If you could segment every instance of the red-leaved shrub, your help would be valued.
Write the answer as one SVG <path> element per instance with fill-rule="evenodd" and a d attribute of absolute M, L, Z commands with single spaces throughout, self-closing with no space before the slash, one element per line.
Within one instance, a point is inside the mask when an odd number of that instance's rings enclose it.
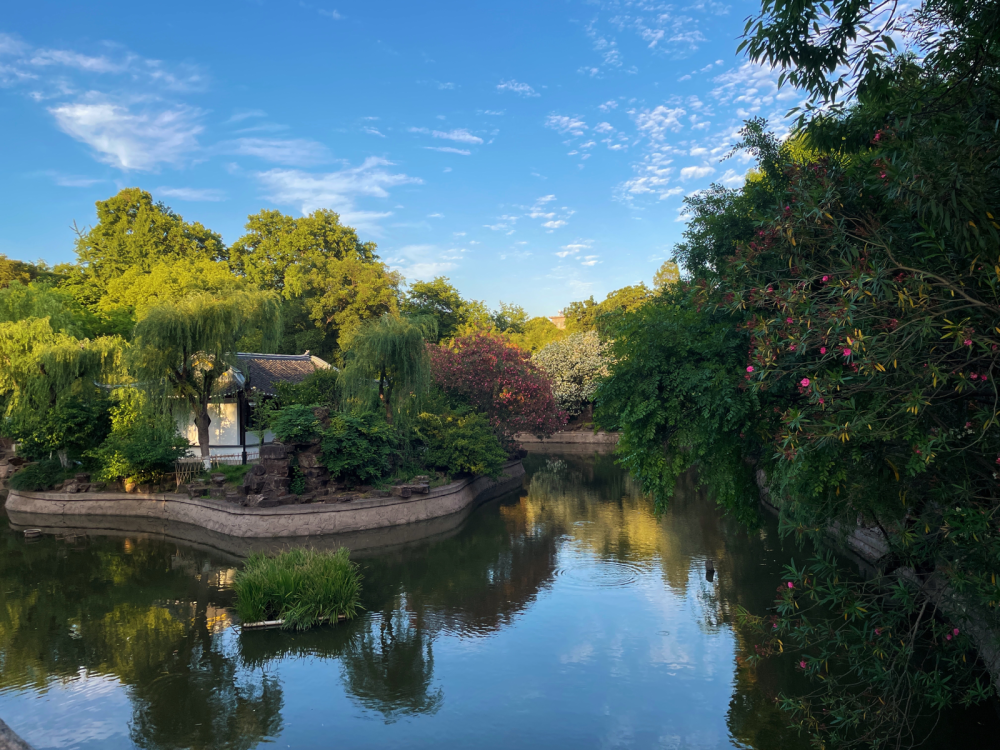
<path fill-rule="evenodd" d="M 550 378 L 531 362 L 529 353 L 513 345 L 503 337 L 483 330 L 453 339 L 450 345 L 430 346 L 432 376 L 436 384 L 450 397 L 468 404 L 487 416 L 505 448 L 512 449 L 518 447 L 514 435 L 521 432 L 548 437 L 566 424 L 567 416 L 556 404 Z"/>

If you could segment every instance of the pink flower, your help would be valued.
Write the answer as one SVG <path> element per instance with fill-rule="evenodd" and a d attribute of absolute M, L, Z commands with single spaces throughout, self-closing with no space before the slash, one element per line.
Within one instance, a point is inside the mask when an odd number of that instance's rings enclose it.
<path fill-rule="evenodd" d="M 971 347 L 972 343 L 971 339 L 966 339 L 962 342 L 964 346 Z"/>
<path fill-rule="evenodd" d="M 792 344 L 789 348 L 790 351 L 795 351 L 796 349 L 796 345 Z"/>
<path fill-rule="evenodd" d="M 881 629 L 877 628 L 874 631 L 876 635 L 881 635 Z"/>
<path fill-rule="evenodd" d="M 844 357 L 848 357 L 851 355 L 851 351 L 853 351 L 849 348 L 844 348 L 843 351 L 843 355 Z"/>
<path fill-rule="evenodd" d="M 821 355 L 825 355 L 826 351 L 827 351 L 826 347 L 821 347 L 820 350 Z"/>
<path fill-rule="evenodd" d="M 810 386 L 810 380 L 807 378 L 803 378 L 800 382 L 801 386 L 806 387 Z"/>
<path fill-rule="evenodd" d="M 800 668 L 805 669 L 806 667 L 806 662 L 803 660 L 802 659 L 799 663 Z"/>
<path fill-rule="evenodd" d="M 971 372 L 970 378 L 973 380 L 977 380 L 979 376 L 978 375 L 977 373 L 973 372 L 972 374 Z"/>
<path fill-rule="evenodd" d="M 824 275 L 822 278 L 822 282 L 825 283 L 829 281 L 829 277 L 828 275 Z"/>
<path fill-rule="evenodd" d="M 794 589 L 794 583 L 790 581 L 786 583 L 789 589 Z"/>
<path fill-rule="evenodd" d="M 965 424 L 965 428 L 967 429 L 971 428 L 972 424 L 971 422 L 966 422 Z"/>
<path fill-rule="evenodd" d="M 790 324 L 793 323 L 793 319 L 791 317 L 787 317 L 789 318 L 786 318 L 786 323 Z"/>
<path fill-rule="evenodd" d="M 746 370 L 748 373 L 752 373 L 754 371 L 754 367 L 751 365 L 752 366 L 747 366 Z"/>
<path fill-rule="evenodd" d="M 819 398 L 818 402 L 821 404 L 824 404 L 825 402 L 825 400 L 823 398 Z"/>
<path fill-rule="evenodd" d="M 960 632 L 961 631 L 957 628 L 956 627 L 953 631 L 954 636 L 955 635 L 958 635 Z"/>
<path fill-rule="evenodd" d="M 952 639 L 952 635 L 951 634 L 947 634 L 945 639 L 950 641 Z"/>

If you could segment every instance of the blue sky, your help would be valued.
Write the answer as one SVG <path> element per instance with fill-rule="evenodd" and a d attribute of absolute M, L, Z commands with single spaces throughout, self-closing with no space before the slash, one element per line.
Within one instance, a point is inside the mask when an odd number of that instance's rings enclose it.
<path fill-rule="evenodd" d="M 747 169 L 746 159 L 722 160 L 743 118 L 756 114 L 779 119 L 793 104 L 790 91 L 776 89 L 776 72 L 749 64 L 735 53 L 744 20 L 760 6 L 753 2 L 576 2 L 436 3 L 244 0 L 158 3 L 112 2 L 76 3 L 36 0 L 9 6 L 0 24 L 0 136 L 3 142 L 0 193 L 0 254 L 59 263 L 73 259 L 71 226 L 94 222 L 94 202 L 126 186 L 142 186 L 186 218 L 214 228 L 228 243 L 240 236 L 247 215 L 268 207 L 296 215 L 322 207 L 336 210 L 410 280 L 446 274 L 468 298 L 521 303 L 533 314 L 553 314 L 568 302 L 644 280 L 648 283 L 683 231 L 682 197 L 717 181 L 735 187 Z"/>

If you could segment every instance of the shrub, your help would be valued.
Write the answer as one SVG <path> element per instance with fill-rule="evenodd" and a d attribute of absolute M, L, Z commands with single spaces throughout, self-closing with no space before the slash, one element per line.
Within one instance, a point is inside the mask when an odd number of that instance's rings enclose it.
<path fill-rule="evenodd" d="M 262 554 L 251 555 L 235 576 L 234 585 L 237 613 L 244 623 L 283 619 L 283 628 L 303 630 L 318 624 L 325 619 L 335 622 L 342 615 L 352 619 L 360 607 L 361 575 L 356 564 L 350 562 L 348 548 L 341 548 L 334 552 L 309 551 L 300 549 L 289 550 L 273 557 Z"/>
<path fill-rule="evenodd" d="M 532 361 L 544 370 L 553 381 L 553 393 L 559 407 L 572 416 L 579 414 L 587 403 L 592 402 L 600 380 L 609 374 L 607 351 L 595 330 L 574 334 L 563 340 L 550 343 L 534 355 Z"/>
<path fill-rule="evenodd" d="M 29 464 L 10 477 L 9 484 L 12 489 L 24 491 L 41 491 L 49 489 L 57 483 L 74 475 L 78 471 L 77 467 L 64 468 L 58 459 L 48 459 Z"/>
<path fill-rule="evenodd" d="M 432 374 L 435 382 L 452 401 L 472 407 L 486 416 L 505 449 L 516 448 L 515 434 L 519 432 L 548 436 L 565 425 L 567 416 L 556 406 L 549 377 L 531 362 L 528 353 L 510 344 L 503 336 L 482 331 L 455 338 L 449 346 L 430 347 Z"/>
<path fill-rule="evenodd" d="M 423 413 L 419 415 L 416 432 L 426 445 L 425 461 L 428 465 L 452 475 L 463 473 L 484 474 L 495 478 L 500 475 L 507 455 L 492 430 L 486 417 L 473 411 L 464 415 L 455 413 L 439 414 Z"/>
<path fill-rule="evenodd" d="M 283 407 L 270 421 L 271 430 L 278 441 L 289 444 L 301 444 L 308 443 L 320 435 L 322 427 L 315 415 L 313 405 L 296 404 Z"/>
<path fill-rule="evenodd" d="M 190 445 L 186 439 L 177 434 L 175 423 L 169 415 L 152 410 L 140 392 L 127 390 L 117 396 L 118 402 L 111 410 L 112 428 L 111 433 L 99 447 L 84 454 L 98 461 L 102 469 L 97 473 L 102 480 L 113 481 L 123 477 L 138 482 L 154 481 L 164 474 L 173 470 L 175 462 L 189 451 Z"/>
<path fill-rule="evenodd" d="M 340 402 L 340 374 L 336 369 L 319 369 L 307 376 L 300 382 L 294 384 L 280 381 L 276 384 L 278 399 L 283 406 L 298 405 L 320 405 L 332 409 L 337 407 Z"/>
<path fill-rule="evenodd" d="M 109 410 L 110 405 L 106 396 L 97 388 L 85 397 L 75 394 L 68 394 L 60 397 L 54 406 L 38 417 L 19 420 L 9 431 L 10 436 L 19 441 L 19 454 L 32 459 L 46 457 L 54 451 L 65 450 L 72 458 L 77 458 L 88 448 L 101 443 L 108 435 L 111 428 Z"/>
<path fill-rule="evenodd" d="M 380 415 L 371 413 L 357 415 L 338 415 L 332 418 L 330 427 L 322 434 L 322 461 L 334 477 L 354 483 L 365 483 L 379 478 L 389 473 L 396 444 L 396 434 Z"/>

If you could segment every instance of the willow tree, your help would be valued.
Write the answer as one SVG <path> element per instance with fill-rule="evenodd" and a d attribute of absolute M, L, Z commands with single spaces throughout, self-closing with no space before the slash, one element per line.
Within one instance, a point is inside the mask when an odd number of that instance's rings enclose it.
<path fill-rule="evenodd" d="M 239 341 L 250 334 L 259 334 L 266 347 L 279 339 L 281 331 L 280 310 L 277 296 L 270 292 L 238 292 L 222 297 L 206 294 L 196 294 L 151 308 L 135 328 L 133 342 L 129 352 L 128 363 L 132 375 L 143 387 L 164 399 L 182 399 L 193 412 L 202 457 L 207 460 L 209 453 L 209 429 L 211 422 L 208 408 L 220 387 L 225 385 L 231 371 L 238 365 L 237 350 Z"/>
<path fill-rule="evenodd" d="M 94 400 L 96 382 L 112 377 L 118 365 L 121 341 L 115 338 L 80 339 L 53 328 L 48 317 L 0 321 L 0 433 L 37 445 L 44 443 L 45 449 L 62 451 L 74 436 L 64 429 L 44 429 L 44 425 L 52 426 L 51 414 L 69 398 Z M 46 433 L 45 440 L 40 440 L 40 431 Z M 64 415 L 54 421 L 66 422 Z M 65 462 L 65 453 L 59 456 Z"/>
<path fill-rule="evenodd" d="M 437 338 L 437 328 L 434 319 L 428 316 L 409 318 L 386 314 L 362 325 L 355 336 L 347 353 L 344 376 L 345 392 L 349 400 L 360 401 L 377 384 L 379 400 L 384 408 L 386 421 L 390 424 L 404 401 L 427 393 L 430 383 L 430 361 L 426 343 Z"/>

